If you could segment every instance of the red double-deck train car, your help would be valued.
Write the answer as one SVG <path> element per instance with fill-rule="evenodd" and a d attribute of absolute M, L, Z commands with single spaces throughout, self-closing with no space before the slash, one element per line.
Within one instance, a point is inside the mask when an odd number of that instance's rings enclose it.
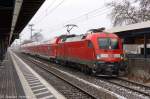
<path fill-rule="evenodd" d="M 122 42 L 120 38 L 116 35 L 111 33 L 100 32 L 96 31 L 97 32 L 91 32 L 84 35 L 65 35 L 58 37 L 54 38 L 56 39 L 50 41 L 46 43 L 34 45 L 32 43 L 31 47 L 28 43 L 28 45 L 23 45 L 22 49 L 23 49 L 24 52 L 27 52 L 31 54 L 35 54 L 41 56 L 46 57 L 51 60 L 53 60 L 59 63 L 64 64 L 70 65 L 75 64 L 74 67 L 78 67 L 79 68 L 83 71 L 89 73 L 95 74 L 98 75 L 117 76 L 119 75 L 119 71 L 121 71 L 125 72 L 125 71 L 127 67 L 126 61 L 124 59 L 124 55 L 123 51 Z"/>

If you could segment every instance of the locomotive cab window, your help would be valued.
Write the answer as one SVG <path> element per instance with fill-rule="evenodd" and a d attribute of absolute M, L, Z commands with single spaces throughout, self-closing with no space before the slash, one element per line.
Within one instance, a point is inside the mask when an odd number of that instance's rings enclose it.
<path fill-rule="evenodd" d="M 98 40 L 98 44 L 100 49 L 118 49 L 118 39 L 114 38 L 99 38 Z"/>
<path fill-rule="evenodd" d="M 113 40 L 112 38 L 110 44 L 111 42 L 111 49 L 118 49 L 118 39 L 113 38 Z"/>

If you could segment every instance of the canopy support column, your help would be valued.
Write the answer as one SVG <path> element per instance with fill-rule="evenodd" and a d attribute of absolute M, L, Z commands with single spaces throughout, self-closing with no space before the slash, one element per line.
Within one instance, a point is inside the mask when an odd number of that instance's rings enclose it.
<path fill-rule="evenodd" d="M 147 37 L 146 36 L 148 35 L 144 34 L 144 58 L 147 58 Z"/>

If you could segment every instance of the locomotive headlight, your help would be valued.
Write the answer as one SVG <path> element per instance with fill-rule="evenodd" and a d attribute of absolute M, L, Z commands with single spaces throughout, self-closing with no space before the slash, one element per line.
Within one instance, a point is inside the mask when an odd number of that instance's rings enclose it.
<path fill-rule="evenodd" d="M 101 58 L 101 55 L 98 55 L 96 56 L 98 60 L 99 59 Z"/>
<path fill-rule="evenodd" d="M 108 54 L 98 54 L 97 57 L 97 59 L 104 58 L 108 58 Z"/>
<path fill-rule="evenodd" d="M 114 58 L 121 58 L 121 55 L 119 54 L 114 54 Z"/>
<path fill-rule="evenodd" d="M 120 57 L 122 60 L 124 58 L 124 54 L 121 54 Z"/>
<path fill-rule="evenodd" d="M 104 58 L 108 58 L 110 56 L 107 54 L 101 54 L 101 57 Z"/>

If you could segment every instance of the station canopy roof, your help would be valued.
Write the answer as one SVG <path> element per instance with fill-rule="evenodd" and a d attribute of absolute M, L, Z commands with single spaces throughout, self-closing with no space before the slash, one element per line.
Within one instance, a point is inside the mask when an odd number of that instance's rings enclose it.
<path fill-rule="evenodd" d="M 107 32 L 111 33 L 115 33 L 122 38 L 126 39 L 125 40 L 125 43 L 136 44 L 143 44 L 144 42 L 144 36 L 145 34 L 148 40 L 147 42 L 150 43 L 150 21 L 145 21 L 147 22 L 143 22 L 129 25 L 124 26 L 120 26 L 114 27 L 110 29 L 104 30 Z"/>
<path fill-rule="evenodd" d="M 107 30 L 107 32 L 112 32 L 116 33 L 121 32 L 128 31 L 141 29 L 150 28 L 150 21 L 146 21 L 148 22 L 143 22 L 129 25 L 124 26 L 120 26 L 112 28 Z"/>
<path fill-rule="evenodd" d="M 8 44 L 11 44 L 14 40 L 14 39 L 19 37 L 19 34 L 24 28 L 27 24 L 37 11 L 43 3 L 46 0 L 1 0 L 0 3 L 0 40 L 5 39 Z"/>

